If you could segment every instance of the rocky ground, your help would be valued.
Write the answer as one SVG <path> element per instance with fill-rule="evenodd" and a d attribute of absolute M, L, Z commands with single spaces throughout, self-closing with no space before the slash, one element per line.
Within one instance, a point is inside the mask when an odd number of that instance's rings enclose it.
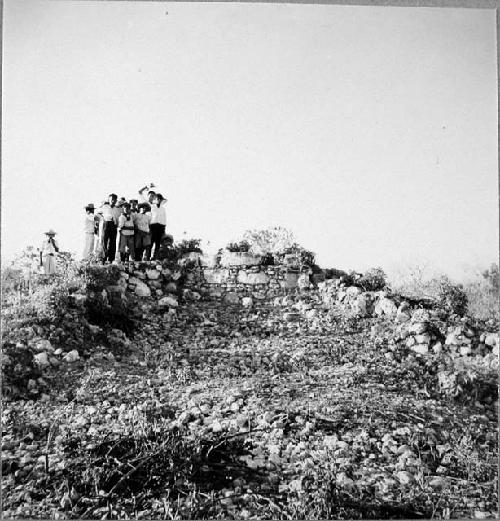
<path fill-rule="evenodd" d="M 497 429 L 496 356 L 489 352 L 447 352 L 443 338 L 443 349 L 417 351 L 407 337 L 426 334 L 426 329 L 409 322 L 404 335 L 390 318 L 350 318 L 324 304 L 311 292 L 310 296 L 288 297 L 267 303 L 249 302 L 245 306 L 203 301 L 183 303 L 170 312 L 153 301 L 136 300 L 135 331 L 127 336 L 115 331 L 114 348 L 94 346 L 80 357 L 65 355 L 43 373 L 43 392 L 33 392 L 34 399 L 4 400 L 2 415 L 3 516 L 8 517 L 112 519 L 119 518 L 235 518 L 239 519 L 496 517 L 498 433 Z M 454 383 L 454 393 L 446 382 L 458 374 L 471 376 Z"/>

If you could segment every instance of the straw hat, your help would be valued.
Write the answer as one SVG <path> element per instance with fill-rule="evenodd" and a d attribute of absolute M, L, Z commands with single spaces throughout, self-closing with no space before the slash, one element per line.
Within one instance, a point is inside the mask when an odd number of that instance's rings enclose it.
<path fill-rule="evenodd" d="M 49 229 L 49 231 L 45 232 L 45 235 L 56 235 L 56 233 L 53 229 Z"/>

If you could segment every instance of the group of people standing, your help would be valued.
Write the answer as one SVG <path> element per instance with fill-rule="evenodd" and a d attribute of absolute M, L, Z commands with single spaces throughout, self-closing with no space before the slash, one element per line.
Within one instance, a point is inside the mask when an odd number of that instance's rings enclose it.
<path fill-rule="evenodd" d="M 152 189 L 155 185 L 151 184 L 139 190 L 139 200 L 120 198 L 114 193 L 109 195 L 108 199 L 98 209 L 91 203 L 85 207 L 85 246 L 82 259 L 88 259 L 91 254 L 102 258 L 103 263 L 112 262 L 119 258 L 122 262 L 130 260 L 149 260 L 158 258 L 161 242 L 164 236 L 166 227 L 166 212 L 165 208 L 167 201 L 161 194 Z"/>

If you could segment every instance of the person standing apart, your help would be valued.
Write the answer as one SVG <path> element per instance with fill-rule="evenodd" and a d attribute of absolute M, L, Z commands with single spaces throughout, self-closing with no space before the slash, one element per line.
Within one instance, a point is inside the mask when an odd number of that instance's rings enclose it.
<path fill-rule="evenodd" d="M 134 239 L 134 220 L 130 211 L 130 204 L 126 203 L 122 205 L 123 213 L 119 216 L 118 229 L 120 234 L 119 243 L 119 251 L 122 263 L 129 259 L 133 261 L 135 256 Z"/>
<path fill-rule="evenodd" d="M 94 213 L 95 208 L 92 202 L 85 207 L 86 213 L 84 225 L 85 239 L 85 245 L 82 257 L 86 261 L 94 251 L 95 233 L 96 229 L 96 225 L 98 226 L 99 219 Z"/>
<path fill-rule="evenodd" d="M 151 221 L 150 225 L 151 233 L 151 241 L 154 246 L 154 252 L 153 259 L 159 259 L 159 252 L 162 239 L 165 232 L 166 224 L 166 219 L 165 200 L 161 194 L 156 193 L 153 198 L 151 209 Z"/>
<path fill-rule="evenodd" d="M 117 200 L 117 194 L 110 194 L 107 203 L 103 204 L 100 209 L 100 213 L 102 214 L 103 222 L 103 227 L 102 231 L 103 235 L 103 240 L 104 262 L 111 262 L 115 261 L 117 236 L 118 219 L 121 214 L 121 209 L 116 206 Z"/>
<path fill-rule="evenodd" d="M 59 247 L 55 239 L 56 232 L 51 229 L 47 232 L 45 232 L 46 238 L 43 242 L 41 249 L 40 256 L 40 262 L 44 269 L 44 273 L 47 275 L 51 275 L 56 274 L 56 261 L 55 254 L 59 251 Z"/>

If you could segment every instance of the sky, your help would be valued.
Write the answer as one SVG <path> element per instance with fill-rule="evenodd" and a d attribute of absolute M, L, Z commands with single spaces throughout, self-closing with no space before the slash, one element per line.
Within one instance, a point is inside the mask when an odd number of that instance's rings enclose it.
<path fill-rule="evenodd" d="M 111 191 L 131 199 L 145 183 L 155 182 L 167 198 L 167 230 L 176 239 L 201 237 L 209 251 L 239 238 L 245 230 L 281 226 L 293 231 L 299 243 L 315 252 L 320 266 L 362 271 L 378 265 L 388 270 L 409 263 L 429 263 L 456 278 L 467 267 L 498 262 L 499 225 L 496 40 L 494 10 L 290 4 L 48 1 L 4 0 L 3 43 L 1 250 L 3 263 L 29 244 L 39 246 L 48 228 L 55 228 L 61 248 L 80 256 L 84 245 L 84 205 L 99 204 Z"/>

